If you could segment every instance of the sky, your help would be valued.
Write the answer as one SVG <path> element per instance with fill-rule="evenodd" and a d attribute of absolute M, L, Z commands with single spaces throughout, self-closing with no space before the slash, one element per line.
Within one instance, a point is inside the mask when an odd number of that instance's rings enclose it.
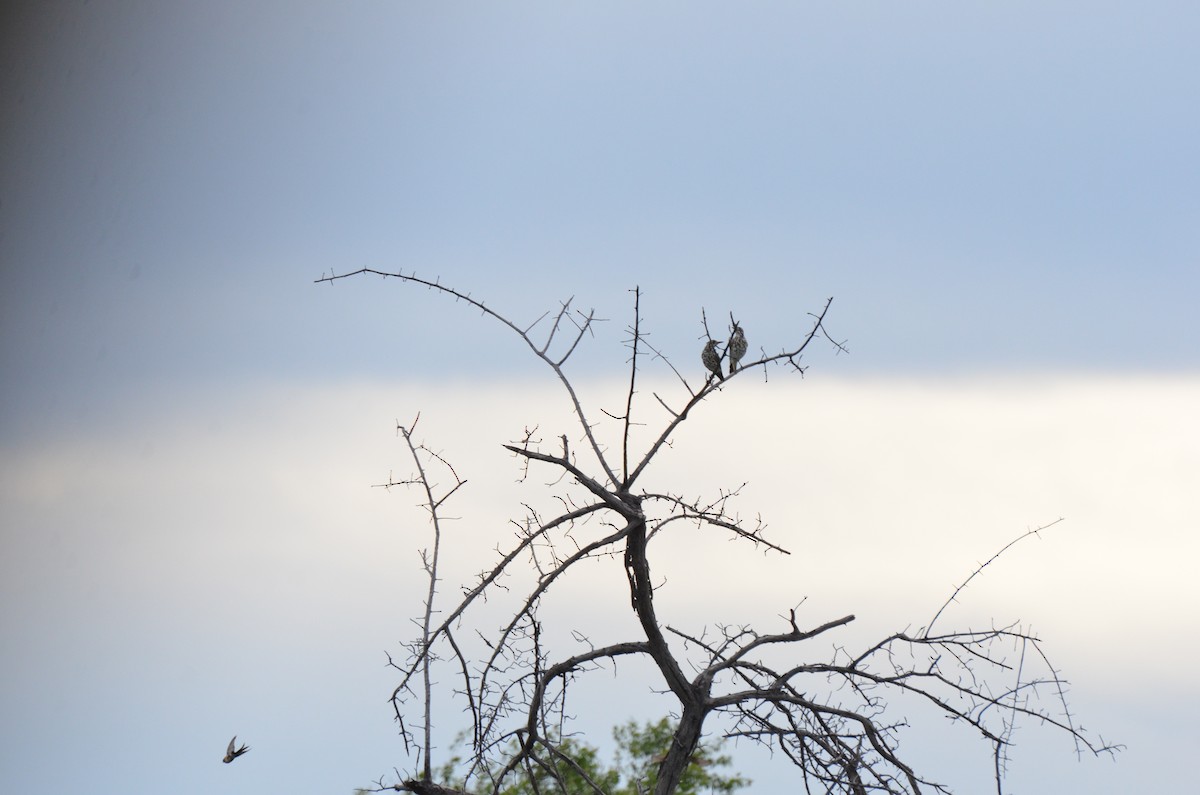
<path fill-rule="evenodd" d="M 719 538 L 663 543 L 664 601 L 681 621 L 771 621 L 801 600 L 815 623 L 853 610 L 863 634 L 923 623 L 973 568 L 1026 529 L 1065 520 L 1009 552 L 954 605 L 962 622 L 1021 620 L 1044 635 L 1084 726 L 1128 747 L 1116 760 L 1077 759 L 1061 736 L 1024 728 L 1012 769 L 1012 792 L 1177 790 L 1199 688 L 1184 673 L 1196 661 L 1200 587 L 1193 583 L 1200 475 L 1200 327 L 1193 310 L 1200 287 L 1200 15 L 1190 3 L 595 3 L 217 2 L 183 5 L 120 1 L 8 3 L 0 14 L 0 620 L 0 790 L 16 792 L 344 792 L 409 768 L 385 703 L 396 681 L 383 663 L 409 635 L 422 590 L 417 549 L 428 541 L 411 494 L 370 487 L 409 467 L 394 426 L 421 414 L 421 438 L 471 474 L 451 570 L 467 577 L 487 563 L 531 489 L 501 446 L 530 426 L 569 431 L 561 387 L 507 330 L 429 291 L 370 276 L 317 285 L 319 278 L 367 267 L 438 279 L 526 325 L 566 302 L 603 320 L 571 359 L 572 375 L 593 412 L 621 408 L 635 287 L 649 340 L 695 382 L 703 319 L 739 317 L 754 349 L 782 350 L 832 297 L 827 327 L 847 351 L 814 345 L 806 374 L 739 379 L 688 423 L 654 475 L 657 487 L 700 493 L 746 481 L 741 510 L 764 518 L 794 554 L 772 559 Z M 988 760 L 944 751 L 940 718 L 914 719 L 914 743 L 967 793 L 988 787 Z M 666 712 L 641 681 L 580 698 L 613 723 Z M 617 631 L 594 606 L 605 572 L 562 589 L 560 623 Z M 785 764 L 738 748 L 738 763 L 762 793 L 795 791 Z M 642 408 L 649 425 L 663 421 L 650 390 L 680 394 L 664 363 L 649 362 Z M 254 750 L 228 767 L 218 761 L 234 732 Z"/>

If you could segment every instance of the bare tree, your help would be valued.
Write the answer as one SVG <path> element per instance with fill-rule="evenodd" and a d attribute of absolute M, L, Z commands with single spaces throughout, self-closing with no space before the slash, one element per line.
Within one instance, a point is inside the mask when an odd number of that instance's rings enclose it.
<path fill-rule="evenodd" d="M 744 325 L 731 314 L 727 327 L 713 328 L 702 311 L 701 362 L 680 367 L 651 345 L 641 326 L 640 293 L 634 289 L 627 385 L 620 410 L 603 414 L 621 443 L 606 447 L 564 367 L 598 321 L 594 311 L 577 311 L 570 301 L 523 327 L 469 295 L 412 274 L 365 270 L 320 278 L 321 283 L 366 274 L 394 278 L 470 305 L 512 332 L 559 380 L 574 411 L 575 428 L 544 445 L 534 429 L 505 447 L 521 460 L 526 472 L 544 468 L 555 475 L 550 488 L 559 509 L 550 517 L 528 506 L 513 543 L 492 567 L 466 586 L 448 611 L 437 606 L 446 504 L 465 483 L 447 460 L 413 439 L 416 422 L 398 427 L 416 468 L 412 477 L 380 485 L 417 487 L 432 523 L 434 541 L 421 555 L 429 583 L 418 633 L 401 660 L 388 659 L 400 674 L 391 702 L 414 771 L 376 789 L 433 793 L 499 793 L 521 778 L 560 781 L 569 770 L 603 795 L 564 745 L 567 688 L 626 657 L 649 660 L 676 705 L 674 735 L 652 782 L 655 795 L 674 793 L 706 729 L 767 745 L 789 759 L 808 792 L 863 794 L 949 792 L 901 756 L 897 739 L 904 723 L 889 702 L 917 700 L 983 736 L 993 749 L 995 788 L 1001 794 L 1013 728 L 1022 718 L 1063 731 L 1075 741 L 1077 753 L 1112 753 L 1116 748 L 1086 736 L 1068 708 L 1064 681 L 1043 653 L 1039 638 L 1017 625 L 935 632 L 944 607 L 921 630 L 895 632 L 854 652 L 832 643 L 832 652 L 813 660 L 813 638 L 832 638 L 856 616 L 838 616 L 814 625 L 802 624 L 793 608 L 773 631 L 723 625 L 692 634 L 666 624 L 656 612 L 650 543 L 674 522 L 713 527 L 773 553 L 789 553 L 766 537 L 761 522 L 750 527 L 728 508 L 730 490 L 705 501 L 639 488 L 643 474 L 695 410 L 749 376 L 779 367 L 804 374 L 803 356 L 815 340 L 845 350 L 826 330 L 829 298 L 795 339 L 769 351 L 748 352 Z M 567 655 L 545 642 L 540 610 L 549 588 L 587 560 L 621 559 L 625 568 L 628 598 L 606 602 L 630 608 L 639 631 L 627 640 L 596 646 L 580 635 L 581 651 Z M 434 685 L 430 670 L 439 661 L 455 673 L 456 684 L 443 692 L 470 716 L 468 768 L 459 782 L 437 781 L 431 756 Z M 518 571 L 533 572 L 533 580 L 499 626 L 481 626 L 470 617 Z M 636 388 L 646 361 L 660 362 L 672 370 L 680 386 L 676 398 L 651 392 L 652 404 Z M 654 414 L 660 424 L 639 446 L 631 431 Z M 992 560 L 987 561 L 956 590 L 947 604 Z"/>

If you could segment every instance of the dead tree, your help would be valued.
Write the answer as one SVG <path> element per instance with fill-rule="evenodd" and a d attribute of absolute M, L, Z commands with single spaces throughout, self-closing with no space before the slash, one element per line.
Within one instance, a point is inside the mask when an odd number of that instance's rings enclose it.
<path fill-rule="evenodd" d="M 320 278 L 321 283 L 374 273 L 469 305 L 512 332 L 559 380 L 574 411 L 575 430 L 555 435 L 553 446 L 540 443 L 534 431 L 506 447 L 530 470 L 543 468 L 554 473 L 558 514 L 548 517 L 530 508 L 511 546 L 447 608 L 436 607 L 445 504 L 465 484 L 447 461 L 413 439 L 414 424 L 398 426 L 416 469 L 413 477 L 380 485 L 417 487 L 433 524 L 433 544 L 422 554 L 429 585 L 416 639 L 407 644 L 404 660 L 389 659 L 400 675 L 391 702 L 413 768 L 377 790 L 448 793 L 497 793 L 534 770 L 560 782 L 566 769 L 588 778 L 562 743 L 566 693 L 588 675 L 632 656 L 650 660 L 676 705 L 674 740 L 658 764 L 654 795 L 673 794 L 705 730 L 770 746 L 792 763 L 807 792 L 859 794 L 948 792 L 947 788 L 910 765 L 897 749 L 903 721 L 889 707 L 889 697 L 913 697 L 979 734 L 993 747 L 995 790 L 1001 792 L 1012 729 L 1022 718 L 1063 731 L 1074 740 L 1078 752 L 1112 753 L 1116 748 L 1086 735 L 1068 709 L 1064 681 L 1045 657 L 1039 639 L 1017 625 L 979 630 L 934 631 L 940 612 L 918 632 L 899 631 L 854 652 L 838 645 L 821 659 L 813 659 L 813 638 L 829 637 L 856 619 L 849 614 L 808 626 L 790 609 L 774 631 L 722 626 L 691 634 L 671 627 L 656 613 L 651 551 L 654 538 L 676 522 L 715 527 L 773 553 L 789 554 L 765 536 L 762 525 L 748 526 L 727 509 L 728 491 L 705 502 L 641 489 L 642 475 L 691 415 L 745 378 L 778 367 L 803 374 L 802 356 L 816 340 L 845 350 L 825 329 L 830 298 L 792 342 L 748 354 L 742 323 L 730 314 L 728 328 L 713 329 L 702 311 L 702 363 L 678 366 L 651 345 L 641 327 L 640 294 L 636 289 L 629 338 L 629 375 L 621 410 L 604 414 L 622 440 L 612 451 L 603 444 L 564 367 L 597 321 L 594 311 L 578 312 L 569 301 L 526 326 L 519 325 L 472 296 L 415 275 L 365 270 Z M 622 559 L 629 593 L 608 603 L 629 605 L 640 631 L 625 641 L 586 648 L 570 655 L 546 645 L 539 610 L 549 588 L 583 562 L 599 558 Z M 467 771 L 460 782 L 436 781 L 430 750 L 434 692 L 430 669 L 438 662 L 458 680 L 445 696 L 460 702 L 470 719 Z M 472 613 L 521 569 L 534 577 L 500 627 L 472 625 Z M 671 368 L 681 387 L 676 398 L 655 394 L 648 410 L 636 387 L 647 359 Z M 638 447 L 631 438 L 631 430 L 654 412 L 662 426 Z M 480 655 L 467 648 L 459 632 L 474 636 Z"/>

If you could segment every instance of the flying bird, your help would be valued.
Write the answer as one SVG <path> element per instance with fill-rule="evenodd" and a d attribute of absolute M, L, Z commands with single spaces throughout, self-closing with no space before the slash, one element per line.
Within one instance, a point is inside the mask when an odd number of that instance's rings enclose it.
<path fill-rule="evenodd" d="M 736 370 L 740 361 L 745 355 L 747 351 L 747 342 L 742 329 L 739 324 L 735 324 L 733 333 L 728 344 L 729 361 L 731 374 Z"/>
<path fill-rule="evenodd" d="M 710 339 L 706 345 L 702 352 L 702 362 L 705 367 L 720 379 L 724 379 L 721 366 L 721 357 L 717 350 L 717 341 Z"/>
<path fill-rule="evenodd" d="M 236 734 L 228 745 L 227 752 L 222 761 L 227 764 L 232 762 L 236 758 L 250 750 L 245 744 L 235 750 L 236 738 Z"/>

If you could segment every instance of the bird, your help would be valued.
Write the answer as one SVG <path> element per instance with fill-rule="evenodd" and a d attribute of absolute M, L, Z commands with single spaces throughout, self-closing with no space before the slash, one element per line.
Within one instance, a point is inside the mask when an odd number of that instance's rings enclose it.
<path fill-rule="evenodd" d="M 240 748 L 235 750 L 235 746 L 237 737 L 235 735 L 228 745 L 227 752 L 222 761 L 227 764 L 232 762 L 236 758 L 250 750 L 244 743 Z"/>
<path fill-rule="evenodd" d="M 710 339 L 703 350 L 701 354 L 702 362 L 706 368 L 722 380 L 724 379 L 721 366 L 721 357 L 717 351 L 717 341 Z"/>
<path fill-rule="evenodd" d="M 736 370 L 740 361 L 745 355 L 747 351 L 747 342 L 742 329 L 739 325 L 735 323 L 733 333 L 729 341 L 727 348 L 729 356 L 729 367 L 731 375 Z"/>

